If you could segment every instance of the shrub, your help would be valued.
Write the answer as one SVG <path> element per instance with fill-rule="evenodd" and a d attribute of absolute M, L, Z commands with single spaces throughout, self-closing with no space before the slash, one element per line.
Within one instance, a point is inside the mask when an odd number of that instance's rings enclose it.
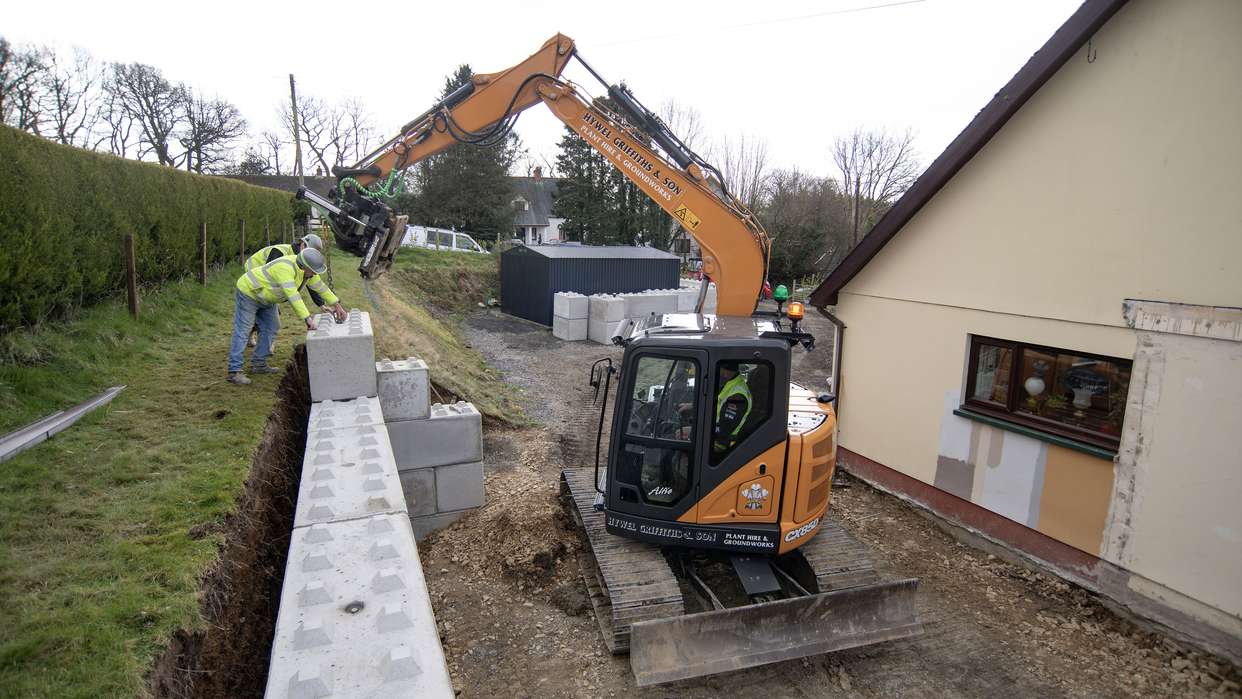
<path fill-rule="evenodd" d="M 92 304 L 123 289 L 125 268 L 123 242 L 126 232 L 135 234 L 138 278 L 145 285 L 194 274 L 198 268 L 200 223 L 208 223 L 208 262 L 213 265 L 236 259 L 241 250 L 240 221 L 246 221 L 246 251 L 254 251 L 266 244 L 263 225 L 270 224 L 274 241 L 291 219 L 291 195 L 223 178 L 199 175 L 58 144 L 0 125 L 0 333 L 64 313 L 71 308 Z"/>

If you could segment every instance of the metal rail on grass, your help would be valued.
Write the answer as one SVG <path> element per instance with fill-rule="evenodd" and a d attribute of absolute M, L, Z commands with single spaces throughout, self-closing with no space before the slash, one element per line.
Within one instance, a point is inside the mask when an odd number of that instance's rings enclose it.
<path fill-rule="evenodd" d="M 66 429 L 97 408 L 108 403 L 126 387 L 122 385 L 112 387 L 100 394 L 66 411 L 59 411 L 15 431 L 0 439 L 0 462 L 6 461 L 22 451 L 46 441 L 56 434 Z"/>

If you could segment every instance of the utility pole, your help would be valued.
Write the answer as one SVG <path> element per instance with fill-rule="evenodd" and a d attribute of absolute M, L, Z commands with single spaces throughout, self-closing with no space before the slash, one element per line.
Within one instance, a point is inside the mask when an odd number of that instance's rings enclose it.
<path fill-rule="evenodd" d="M 293 132 L 295 143 L 295 156 L 294 169 L 295 173 L 298 177 L 299 187 L 304 186 L 304 182 L 300 144 L 300 132 L 295 83 L 294 74 L 289 74 L 289 80 L 291 99 L 291 112 Z"/>

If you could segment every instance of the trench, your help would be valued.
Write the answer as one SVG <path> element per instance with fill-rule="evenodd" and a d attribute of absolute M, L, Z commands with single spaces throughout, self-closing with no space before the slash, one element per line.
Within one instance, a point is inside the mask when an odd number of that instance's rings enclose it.
<path fill-rule="evenodd" d="M 205 574 L 200 588 L 203 628 L 194 630 L 177 629 L 164 652 L 157 657 L 147 677 L 146 692 L 151 697 L 209 699 L 263 697 L 299 483 L 310 404 L 305 346 L 298 344 L 278 386 L 275 405 L 266 422 L 243 489 L 233 513 L 211 528 L 196 527 L 187 534 L 192 537 L 218 532 L 224 534 L 217 563 Z"/>

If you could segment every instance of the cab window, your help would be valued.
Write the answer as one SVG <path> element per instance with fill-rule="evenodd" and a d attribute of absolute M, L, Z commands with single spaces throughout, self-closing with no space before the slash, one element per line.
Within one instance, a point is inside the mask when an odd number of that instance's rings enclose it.
<path fill-rule="evenodd" d="M 773 366 L 767 362 L 723 360 L 716 365 L 712 414 L 713 422 L 710 463 L 714 466 L 724 460 L 730 453 L 771 416 Z"/>
<path fill-rule="evenodd" d="M 634 383 L 630 395 L 625 433 L 618 466 L 618 480 L 637 487 L 645 503 L 671 506 L 691 491 L 691 468 L 695 430 L 697 396 L 695 386 L 698 364 L 692 359 L 644 356 L 636 362 Z"/>

